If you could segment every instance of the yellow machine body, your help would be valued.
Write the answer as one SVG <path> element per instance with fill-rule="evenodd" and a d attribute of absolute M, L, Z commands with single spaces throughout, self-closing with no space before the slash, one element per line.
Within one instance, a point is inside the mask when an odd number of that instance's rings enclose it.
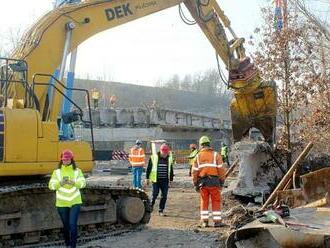
<path fill-rule="evenodd" d="M 55 122 L 42 122 L 38 111 L 31 109 L 17 109 L 3 108 L 0 112 L 0 138 L 1 144 L 0 157 L 2 160 L 0 163 L 0 176 L 12 176 L 35 175 L 41 175 L 48 174 L 57 167 L 62 149 L 69 149 L 73 151 L 76 156 L 80 168 L 85 171 L 90 171 L 93 165 L 91 149 L 89 143 L 78 141 L 63 141 L 59 142 L 58 133 L 58 128 Z"/>
<path fill-rule="evenodd" d="M 42 73 L 53 74 L 60 65 L 64 57 L 63 52 L 68 28 L 72 30 L 72 38 L 67 52 L 71 52 L 87 39 L 100 32 L 174 6 L 183 2 L 214 48 L 217 54 L 224 62 L 230 74 L 229 86 L 234 92 L 235 98 L 231 105 L 234 140 L 239 141 L 250 127 L 258 127 L 268 141 L 273 142 L 276 112 L 276 95 L 275 87 L 262 83 L 258 72 L 249 61 L 245 54 L 244 39 L 237 37 L 231 28 L 229 20 L 215 0 L 204 1 L 196 0 L 155 0 L 151 1 L 139 0 L 86 0 L 76 4 L 69 4 L 51 11 L 34 24 L 22 39 L 21 45 L 14 51 L 11 57 L 17 59 L 24 60 L 28 63 L 27 74 L 28 81 L 31 86 L 34 73 Z M 89 171 L 92 167 L 92 154 L 88 144 L 81 141 L 59 141 L 58 136 L 57 119 L 60 113 L 63 98 L 59 92 L 55 91 L 49 96 L 49 87 L 36 87 L 33 92 L 40 106 L 37 110 L 24 107 L 30 105 L 31 98 L 26 98 L 26 89 L 20 84 L 11 84 L 6 92 L 7 102 L 6 106 L 3 110 L 3 156 L 0 168 L 0 176 L 49 174 L 57 165 L 61 152 L 65 147 L 73 150 L 80 168 Z M 233 38 L 228 41 L 225 28 L 232 34 Z"/>

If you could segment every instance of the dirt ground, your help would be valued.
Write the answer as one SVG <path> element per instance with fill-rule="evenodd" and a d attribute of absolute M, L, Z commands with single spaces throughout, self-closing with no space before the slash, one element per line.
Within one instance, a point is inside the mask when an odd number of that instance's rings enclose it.
<path fill-rule="evenodd" d="M 169 192 L 166 210 L 166 216 L 158 216 L 158 202 L 156 202 L 155 208 L 150 221 L 146 226 L 138 230 L 123 234 L 119 236 L 110 237 L 106 239 L 90 242 L 81 247 L 112 247 L 121 248 L 134 247 L 138 248 L 171 247 L 190 247 L 195 248 L 206 247 L 225 247 L 221 237 L 228 232 L 228 228 L 217 229 L 212 227 L 201 229 L 198 227 L 199 217 L 199 194 L 195 192 L 192 188 L 191 178 L 187 176 L 188 172 L 186 168 L 176 169 L 175 176 L 175 182 Z M 116 178 L 120 183 L 125 184 L 129 183 L 130 176 L 121 176 Z M 151 191 L 149 186 L 146 190 L 150 196 Z"/>

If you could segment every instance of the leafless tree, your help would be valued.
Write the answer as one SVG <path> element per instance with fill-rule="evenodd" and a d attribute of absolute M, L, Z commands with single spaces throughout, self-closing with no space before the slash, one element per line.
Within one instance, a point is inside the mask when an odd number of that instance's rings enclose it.
<path fill-rule="evenodd" d="M 305 0 L 289 0 L 289 2 L 290 2 L 296 6 L 302 14 L 304 14 L 306 18 L 316 26 L 317 26 L 320 31 L 330 43 L 330 27 L 327 22 L 322 21 L 321 18 L 320 18 L 308 8 L 307 3 Z M 323 4 L 327 4 L 329 5 L 328 7 L 330 8 L 330 1 L 327 0 L 322 2 Z M 315 1 L 308 1 L 311 2 L 319 2 L 314 0 Z"/>

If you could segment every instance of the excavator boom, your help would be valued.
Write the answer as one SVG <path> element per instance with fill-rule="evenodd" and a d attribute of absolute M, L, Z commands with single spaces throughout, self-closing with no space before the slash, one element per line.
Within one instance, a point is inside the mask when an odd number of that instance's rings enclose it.
<path fill-rule="evenodd" d="M 50 12 L 38 21 L 25 35 L 21 46 L 17 48 L 12 57 L 26 60 L 29 66 L 29 82 L 32 82 L 32 77 L 36 72 L 53 74 L 60 65 L 63 58 L 63 50 L 66 43 L 66 32 L 71 31 L 72 35 L 69 46 L 69 53 L 90 37 L 100 32 L 182 3 L 186 6 L 214 48 L 217 54 L 225 64 L 229 72 L 228 85 L 234 92 L 235 98 L 231 104 L 232 124 L 234 140 L 239 141 L 243 136 L 248 134 L 250 128 L 255 127 L 259 129 L 269 143 L 274 143 L 276 111 L 276 90 L 274 84 L 270 82 L 262 82 L 258 70 L 245 54 L 244 39 L 237 37 L 230 25 L 230 21 L 218 4 L 216 0 L 155 0 L 147 2 L 143 0 L 126 1 L 116 0 L 88 0 L 78 4 L 66 5 Z M 34 91 L 39 101 L 43 120 L 55 121 L 60 113 L 62 97 L 55 91 L 52 96 L 46 87 L 39 87 Z M 24 95 L 24 89 L 19 90 L 16 85 L 15 95 Z M 226 31 L 231 35 L 232 39 L 228 39 Z"/>

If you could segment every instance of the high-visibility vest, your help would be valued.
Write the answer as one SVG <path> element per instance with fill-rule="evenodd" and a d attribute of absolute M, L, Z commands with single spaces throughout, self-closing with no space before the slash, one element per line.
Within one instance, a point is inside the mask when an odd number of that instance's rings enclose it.
<path fill-rule="evenodd" d="M 143 148 L 132 147 L 130 151 L 129 158 L 130 164 L 134 167 L 141 167 L 145 165 L 145 153 Z"/>
<path fill-rule="evenodd" d="M 151 182 L 156 183 L 157 181 L 157 173 L 159 157 L 158 154 L 154 154 L 152 155 L 151 156 L 152 166 L 152 170 L 151 170 L 149 178 L 150 178 Z M 172 168 L 174 162 L 172 153 L 170 153 L 168 159 L 168 179 L 170 179 L 171 168 Z"/>
<path fill-rule="evenodd" d="M 100 98 L 100 92 L 96 91 L 92 91 L 92 99 L 96 100 Z"/>
<path fill-rule="evenodd" d="M 202 150 L 201 150 L 199 154 L 196 157 L 196 162 L 197 166 L 193 168 L 194 171 L 198 171 L 199 175 L 202 176 L 206 175 L 213 176 L 219 176 L 219 172 L 218 169 L 221 168 L 222 168 L 222 164 L 217 164 L 217 153 L 213 151 L 212 151 L 211 155 L 209 152 Z M 205 162 L 200 162 L 203 161 Z"/>
<path fill-rule="evenodd" d="M 192 151 L 189 156 L 190 160 L 189 158 L 189 164 L 193 166 L 193 165 L 195 161 L 197 153 L 198 155 L 199 150 L 197 149 L 196 149 Z"/>
<path fill-rule="evenodd" d="M 221 156 L 226 157 L 228 156 L 228 147 L 227 146 L 223 146 L 221 149 Z"/>
<path fill-rule="evenodd" d="M 56 207 L 70 207 L 77 204 L 81 204 L 82 202 L 80 190 L 86 186 L 86 181 L 81 170 L 77 168 L 74 171 L 72 165 L 68 166 L 61 165 L 63 166 L 59 169 L 54 170 L 51 178 L 48 185 L 50 190 L 56 190 Z M 68 177 L 68 178 L 76 183 L 73 185 L 68 185 L 66 184 L 61 187 L 60 183 L 64 177 Z"/>

